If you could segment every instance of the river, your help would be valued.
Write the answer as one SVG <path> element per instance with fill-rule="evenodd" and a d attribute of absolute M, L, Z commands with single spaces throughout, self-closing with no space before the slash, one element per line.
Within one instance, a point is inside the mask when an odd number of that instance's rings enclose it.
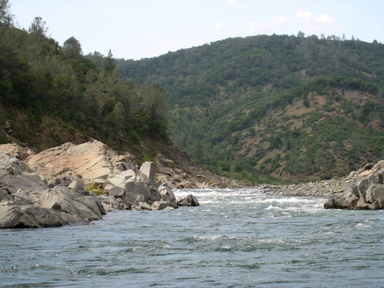
<path fill-rule="evenodd" d="M 224 189 L 220 190 L 175 190 L 175 195 L 183 197 L 192 192 L 199 200 L 201 207 L 185 207 L 171 211 L 121 211 L 108 213 L 103 219 L 86 226 L 68 226 L 59 228 L 0 230 L 0 287 L 292 287 L 384 287 L 384 211 L 323 210 L 322 206 L 326 199 L 305 197 L 284 197 L 268 195 L 257 189 Z"/>

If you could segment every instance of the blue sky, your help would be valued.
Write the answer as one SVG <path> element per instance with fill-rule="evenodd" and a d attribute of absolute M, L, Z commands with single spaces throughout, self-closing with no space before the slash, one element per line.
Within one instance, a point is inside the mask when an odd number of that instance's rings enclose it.
<path fill-rule="evenodd" d="M 46 22 L 48 34 L 61 44 L 72 35 L 80 41 L 84 54 L 96 51 L 106 55 L 110 48 L 115 58 L 138 59 L 158 56 L 168 52 L 200 45 L 231 37 L 243 37 L 261 34 L 278 34 L 297 35 L 299 30 L 308 35 L 335 35 L 349 39 L 353 36 L 363 41 L 370 42 L 374 40 L 384 43 L 384 0 L 226 0 L 10 0 L 11 10 L 15 17 L 15 22 L 21 28 L 28 29 L 34 17 L 39 16 Z"/>

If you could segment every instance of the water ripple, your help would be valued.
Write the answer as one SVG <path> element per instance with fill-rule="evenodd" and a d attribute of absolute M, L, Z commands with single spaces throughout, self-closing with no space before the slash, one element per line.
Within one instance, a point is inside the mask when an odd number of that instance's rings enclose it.
<path fill-rule="evenodd" d="M 5 230 L 0 231 L 0 287 L 213 287 L 334 287 L 335 285 L 349 287 L 378 287 L 378 283 L 384 283 L 382 272 L 384 268 L 384 233 L 382 226 L 384 218 L 382 211 L 347 211 L 322 209 L 323 199 L 307 197 L 281 197 L 266 195 L 257 189 L 175 191 L 176 196 L 185 196 L 191 193 L 197 195 L 202 207 L 186 207 L 170 212 L 165 211 L 149 212 L 123 211 L 110 213 L 101 221 L 97 221 L 88 226 L 45 229 Z"/>

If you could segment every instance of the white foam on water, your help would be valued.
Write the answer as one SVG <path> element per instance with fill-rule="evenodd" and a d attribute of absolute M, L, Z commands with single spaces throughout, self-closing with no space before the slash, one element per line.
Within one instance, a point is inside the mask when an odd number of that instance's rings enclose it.
<path fill-rule="evenodd" d="M 193 238 L 193 239 L 200 240 L 204 240 L 215 241 L 221 239 L 222 239 L 226 236 L 222 235 L 220 235 L 206 236 L 194 235 Z"/>
<path fill-rule="evenodd" d="M 361 223 L 359 223 L 354 227 L 359 228 L 365 228 L 363 229 L 367 228 L 371 229 L 374 228 L 370 225 L 365 224 Z"/>

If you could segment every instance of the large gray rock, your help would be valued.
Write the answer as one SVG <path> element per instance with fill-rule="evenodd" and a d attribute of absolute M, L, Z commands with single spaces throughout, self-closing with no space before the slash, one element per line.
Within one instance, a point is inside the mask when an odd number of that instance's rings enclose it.
<path fill-rule="evenodd" d="M 6 153 L 0 154 L 0 175 L 4 176 L 0 184 L 0 201 L 18 200 L 19 205 L 29 205 L 36 203 L 20 191 L 35 192 L 49 188 L 54 189 L 43 203 L 50 209 L 57 211 L 61 209 L 70 213 L 80 214 L 81 219 L 85 217 L 82 213 L 78 203 L 72 204 L 69 195 L 63 196 L 62 203 L 58 204 L 55 199 L 59 198 L 54 191 L 66 188 L 57 188 L 61 186 L 85 193 L 84 185 L 99 195 L 105 193 L 100 199 L 103 203 L 99 209 L 109 210 L 118 209 L 138 209 L 155 210 L 165 208 L 177 208 L 176 198 L 171 189 L 157 182 L 157 165 L 152 162 L 144 162 L 139 171 L 133 164 L 133 158 L 129 154 L 119 155 L 98 140 L 77 145 L 67 143 L 41 152 L 35 155 L 31 155 L 24 151 L 15 152 L 15 147 L 7 147 L 17 155 L 24 158 L 27 154 L 31 156 L 25 159 L 26 169 L 20 169 L 20 161 Z M 184 201 L 181 205 L 194 205 L 199 202 L 190 197 L 188 201 Z M 28 171 L 40 175 L 23 175 L 22 171 Z M 88 219 L 96 219 L 93 215 Z M 90 210 L 98 211 L 94 207 Z M 48 187 L 45 181 L 49 181 Z"/>
<path fill-rule="evenodd" d="M 101 195 L 97 197 L 99 198 L 103 206 L 105 211 L 109 212 L 117 210 L 127 210 L 131 209 L 131 206 L 124 203 L 123 199 L 121 198 L 116 198 L 111 196 L 105 195 Z"/>
<path fill-rule="evenodd" d="M 161 184 L 158 189 L 158 190 L 160 194 L 162 199 L 168 202 L 172 203 L 176 203 L 176 198 L 173 192 L 169 186 L 165 184 Z"/>
<path fill-rule="evenodd" d="M 0 205 L 0 228 L 32 228 L 53 227 L 57 227 L 65 225 L 70 222 L 69 218 L 65 219 L 58 212 L 54 210 L 31 205 L 22 206 L 14 205 L 8 206 Z M 81 219 L 75 219 L 71 216 L 71 220 L 75 221 L 76 220 L 81 221 Z"/>
<path fill-rule="evenodd" d="M 200 206 L 199 202 L 197 198 L 191 194 L 188 195 L 188 196 L 182 199 L 179 199 L 181 200 L 177 202 L 178 206 Z"/>
<path fill-rule="evenodd" d="M 21 161 L 22 160 L 26 159 L 29 156 L 34 154 L 32 150 L 28 148 L 25 148 L 20 146 L 15 143 L 10 143 L 8 144 L 2 144 L 0 145 L 0 149 L 5 150 L 11 157 L 16 158 Z"/>
<path fill-rule="evenodd" d="M 137 176 L 135 170 L 130 169 L 122 172 L 104 181 L 103 186 L 103 188 L 104 192 L 110 195 L 118 197 L 123 197 L 125 192 L 125 184 L 127 180 L 132 178 L 133 179 L 137 180 Z"/>
<path fill-rule="evenodd" d="M 177 206 L 173 205 L 174 204 L 168 201 L 155 201 L 151 206 L 151 210 L 163 210 L 165 209 L 170 210 L 174 210 L 172 209 L 177 208 Z"/>
<path fill-rule="evenodd" d="M 366 177 L 359 178 L 356 182 L 351 184 L 349 188 L 344 193 L 335 196 L 330 199 L 324 204 L 324 208 L 329 209 L 344 209 L 363 210 L 368 209 L 373 210 L 380 209 L 384 209 L 384 168 L 382 167 L 384 163 L 382 161 L 369 167 L 369 170 L 365 170 L 359 174 Z"/>
<path fill-rule="evenodd" d="M 148 180 L 149 183 L 152 184 L 156 183 L 156 174 L 157 170 L 156 165 L 154 162 L 144 162 L 140 168 L 140 172 L 146 176 Z"/>
<path fill-rule="evenodd" d="M 38 154 L 29 156 L 25 161 L 31 170 L 44 177 L 49 181 L 53 181 L 54 179 L 63 177 L 70 172 L 80 177 L 85 185 L 96 183 L 103 184 L 105 180 L 133 165 L 125 156 L 118 155 L 115 151 L 109 148 L 101 142 L 97 141 L 93 141 L 77 145 L 70 143 L 66 143 L 60 146 L 45 150 Z"/>
<path fill-rule="evenodd" d="M 19 160 L 16 158 L 10 156 L 8 152 L 2 149 L 0 149 L 0 178 L 4 176 L 5 175 L 22 175 L 23 173 L 20 167 L 19 166 Z"/>
<path fill-rule="evenodd" d="M 126 202 L 133 202 L 131 203 L 140 202 L 145 202 L 151 204 L 156 201 L 157 201 L 161 200 L 161 196 L 159 192 L 155 189 L 151 188 L 147 183 L 143 182 L 139 182 L 127 181 L 125 184 L 125 194 L 123 198 Z"/>
<path fill-rule="evenodd" d="M 139 202 L 147 203 L 149 205 L 156 201 L 160 201 L 162 197 L 156 186 L 156 183 L 152 183 L 149 178 L 155 179 L 156 175 L 154 174 L 156 170 L 152 163 L 148 165 L 144 165 L 148 168 L 143 169 L 144 173 L 134 168 L 124 171 L 105 181 L 103 186 L 104 188 L 104 192 L 116 199 L 121 198 L 125 206 L 122 207 L 135 207 L 136 210 L 139 206 L 146 210 L 146 206 L 138 205 Z M 147 172 L 147 175 L 143 174 Z M 112 203 L 112 200 L 108 201 Z"/>
<path fill-rule="evenodd" d="M 101 219 L 105 212 L 104 208 L 99 199 L 93 194 L 85 190 L 84 185 L 80 180 L 76 180 L 70 175 L 56 181 L 59 185 L 53 187 L 48 189 L 48 185 L 38 175 L 24 175 L 18 169 L 18 161 L 12 161 L 8 154 L 2 153 L 0 163 L 1 163 L 0 194 L 0 228 L 22 228 L 53 227 L 76 224 L 80 223 L 85 224 L 93 220 Z"/>
<path fill-rule="evenodd" d="M 14 201 L 0 205 L 0 228 L 28 228 L 51 227 L 56 227 L 66 225 L 70 225 L 87 224 L 91 221 L 101 219 L 105 211 L 100 201 L 92 194 L 86 191 L 77 191 L 64 186 L 56 186 L 56 187 L 40 191 L 23 191 L 21 189 L 14 194 Z"/>
<path fill-rule="evenodd" d="M 5 190 L 7 190 L 9 194 L 13 194 L 15 193 L 20 189 L 22 189 L 26 191 L 38 191 L 43 190 L 48 188 L 48 187 L 47 183 L 42 180 L 39 176 L 35 175 L 6 175 L 0 178 L 0 187 L 1 187 Z"/>

